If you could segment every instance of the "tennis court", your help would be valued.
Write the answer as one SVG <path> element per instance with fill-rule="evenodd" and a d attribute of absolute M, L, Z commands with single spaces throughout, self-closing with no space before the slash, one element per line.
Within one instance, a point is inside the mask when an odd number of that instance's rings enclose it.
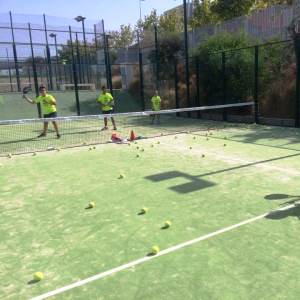
<path fill-rule="evenodd" d="M 0 126 L 1 145 L 0 170 L 1 215 L 0 222 L 0 263 L 1 283 L 0 298 L 9 299 L 180 299 L 298 299 L 300 290 L 300 243 L 299 236 L 300 222 L 299 189 L 300 167 L 300 129 L 204 120 L 197 117 L 198 111 L 183 110 L 179 113 L 172 111 L 161 115 L 160 123 L 151 124 L 150 113 L 115 115 L 120 137 L 128 138 L 132 129 L 141 138 L 133 142 L 115 143 L 109 142 L 112 130 L 100 131 L 103 121 L 101 117 L 60 119 L 62 138 L 57 140 L 53 131 L 44 139 L 35 139 L 42 125 L 40 121 L 4 123 Z M 44 273 L 44 279 L 38 282 L 33 281 L 33 274 L 38 271 Z M 153 245 L 161 249 L 156 255 L 151 255 Z M 166 220 L 171 222 L 171 227 L 162 229 Z M 91 200 L 96 204 L 94 208 L 86 209 Z M 140 214 L 141 208 L 149 208 L 145 214 Z"/>

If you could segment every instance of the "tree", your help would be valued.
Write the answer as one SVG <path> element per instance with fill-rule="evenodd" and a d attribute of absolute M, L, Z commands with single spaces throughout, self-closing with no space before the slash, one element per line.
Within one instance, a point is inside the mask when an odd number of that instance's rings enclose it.
<path fill-rule="evenodd" d="M 255 0 L 242 0 L 244 1 L 238 0 L 217 0 L 219 1 L 214 1 L 211 5 L 211 9 L 212 13 L 216 14 L 220 20 L 229 20 L 233 18 L 249 14 L 251 10 L 251 9 L 255 3 Z"/>
<path fill-rule="evenodd" d="M 132 45 L 132 44 L 134 40 L 134 34 L 133 29 L 132 29 L 130 24 L 126 25 L 122 25 L 120 26 L 120 30 L 113 31 L 109 31 L 108 33 L 110 36 L 110 46 L 114 48 L 126 48 Z"/>
<path fill-rule="evenodd" d="M 194 9 L 193 16 L 190 20 L 189 25 L 193 28 L 199 27 L 208 24 L 214 24 L 218 22 L 218 16 L 212 12 L 211 8 L 213 0 L 202 0 L 204 1 L 199 0 L 195 0 L 194 3 Z"/>
<path fill-rule="evenodd" d="M 254 6 L 253 4 L 253 9 L 261 9 L 275 5 L 292 5 L 294 1 L 295 0 L 256 0 Z"/>

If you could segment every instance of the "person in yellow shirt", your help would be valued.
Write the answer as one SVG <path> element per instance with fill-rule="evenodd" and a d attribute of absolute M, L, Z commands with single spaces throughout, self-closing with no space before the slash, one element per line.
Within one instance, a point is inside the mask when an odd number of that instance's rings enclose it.
<path fill-rule="evenodd" d="M 110 114 L 114 113 L 114 105 L 115 105 L 113 97 L 111 94 L 112 93 L 107 92 L 106 88 L 104 85 L 102 88 L 102 92 L 99 96 L 97 100 L 101 105 L 103 115 L 104 114 Z M 104 117 L 104 127 L 100 130 L 107 130 L 108 128 L 108 122 L 107 117 Z M 113 125 L 113 129 L 116 130 L 117 130 L 116 124 L 114 119 L 112 116 L 111 119 Z"/>
<path fill-rule="evenodd" d="M 161 99 L 159 95 L 158 90 L 155 90 L 155 94 L 154 95 L 151 99 L 151 104 L 153 112 L 154 111 L 160 111 L 161 109 Z M 158 114 L 155 114 L 151 115 L 151 124 L 154 124 L 155 118 L 157 119 L 157 124 L 160 124 L 160 115 Z"/>
<path fill-rule="evenodd" d="M 43 114 L 43 118 L 47 119 L 48 118 L 56 118 L 57 116 L 56 99 L 51 95 L 47 93 L 46 88 L 45 86 L 41 85 L 39 89 L 40 97 L 39 95 L 36 99 L 32 99 L 25 94 L 23 94 L 23 98 L 28 102 L 32 104 L 42 103 L 41 104 Z M 49 122 L 45 121 L 43 131 L 38 137 L 45 137 L 47 133 L 48 127 L 48 123 Z M 59 132 L 57 123 L 56 121 L 52 121 L 52 123 L 56 132 L 57 138 L 60 138 L 61 136 Z"/>

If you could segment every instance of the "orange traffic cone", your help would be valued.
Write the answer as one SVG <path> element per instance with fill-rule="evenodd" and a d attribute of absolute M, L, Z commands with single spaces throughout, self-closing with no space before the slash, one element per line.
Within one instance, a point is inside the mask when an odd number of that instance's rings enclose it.
<path fill-rule="evenodd" d="M 133 130 L 131 130 L 130 139 L 130 141 L 132 141 L 136 139 L 136 138 L 135 134 Z"/>

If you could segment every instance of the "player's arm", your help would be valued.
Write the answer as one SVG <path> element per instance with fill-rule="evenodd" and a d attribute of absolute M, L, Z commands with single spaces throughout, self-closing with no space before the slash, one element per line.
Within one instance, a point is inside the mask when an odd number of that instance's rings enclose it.
<path fill-rule="evenodd" d="M 50 105 L 55 105 L 56 107 L 56 100 L 53 96 L 51 97 L 50 98 L 48 102 Z"/>
<path fill-rule="evenodd" d="M 32 99 L 25 94 L 23 94 L 23 98 L 29 103 L 31 104 L 35 104 L 35 100 Z"/>

